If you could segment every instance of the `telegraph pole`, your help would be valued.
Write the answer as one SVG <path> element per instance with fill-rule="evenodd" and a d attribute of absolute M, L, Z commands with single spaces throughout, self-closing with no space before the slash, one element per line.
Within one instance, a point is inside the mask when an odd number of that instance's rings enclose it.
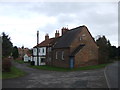
<path fill-rule="evenodd" d="M 39 39 L 39 31 L 37 31 L 37 66 L 39 66 L 39 54 L 38 56 L 39 53 L 38 51 L 39 47 L 38 49 Z"/>

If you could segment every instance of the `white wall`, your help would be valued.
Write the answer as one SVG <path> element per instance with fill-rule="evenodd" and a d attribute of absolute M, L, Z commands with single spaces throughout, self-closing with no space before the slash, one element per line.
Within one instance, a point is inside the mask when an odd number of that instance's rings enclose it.
<path fill-rule="evenodd" d="M 46 54 L 46 47 L 39 47 L 38 50 L 39 48 L 38 52 L 39 56 L 39 65 L 45 65 L 45 62 L 41 63 L 41 56 L 47 55 Z M 33 56 L 33 61 L 35 61 L 35 65 L 37 65 L 37 48 L 33 48 L 33 54 L 34 58 Z"/>
<path fill-rule="evenodd" d="M 37 48 L 33 48 L 33 55 L 37 55 Z"/>
<path fill-rule="evenodd" d="M 37 57 L 33 57 L 33 61 L 35 61 L 35 65 L 37 65 Z"/>
<path fill-rule="evenodd" d="M 41 47 L 39 48 L 38 49 L 39 49 L 38 52 L 38 53 L 40 56 L 45 55 L 46 55 L 46 47 Z M 33 49 L 33 55 L 37 55 L 37 49 L 37 48 L 34 48 Z"/>
<path fill-rule="evenodd" d="M 28 57 L 26 53 L 24 56 L 24 62 L 28 62 L 29 57 Z"/>
<path fill-rule="evenodd" d="M 45 62 L 42 62 L 41 64 L 41 57 L 39 57 L 39 65 L 45 65 Z M 33 61 L 35 61 L 35 65 L 37 65 L 37 57 L 33 57 Z M 42 58 L 43 58 L 43 57 L 42 56 Z"/>
<path fill-rule="evenodd" d="M 39 49 L 39 55 L 46 55 L 46 47 L 42 47 L 40 48 Z"/>

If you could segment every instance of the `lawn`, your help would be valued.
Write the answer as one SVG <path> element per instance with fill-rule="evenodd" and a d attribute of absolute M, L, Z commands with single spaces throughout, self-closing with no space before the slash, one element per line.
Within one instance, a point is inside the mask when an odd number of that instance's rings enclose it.
<path fill-rule="evenodd" d="M 22 76 L 26 74 L 26 73 L 19 69 L 13 66 L 11 68 L 11 72 L 4 72 L 2 73 L 2 77 L 3 79 L 14 78 Z"/>
<path fill-rule="evenodd" d="M 54 71 L 76 71 L 85 70 L 98 69 L 103 68 L 107 65 L 109 64 L 101 64 L 99 65 L 87 66 L 83 67 L 70 69 L 71 68 L 63 68 L 59 67 L 47 66 L 48 65 L 42 66 L 30 66 L 32 65 L 28 66 L 34 68 L 39 69 L 47 70 Z"/>

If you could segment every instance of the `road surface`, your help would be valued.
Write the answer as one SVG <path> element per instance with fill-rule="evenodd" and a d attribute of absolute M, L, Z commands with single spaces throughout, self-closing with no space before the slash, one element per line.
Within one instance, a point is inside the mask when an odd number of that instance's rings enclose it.
<path fill-rule="evenodd" d="M 22 77 L 11 79 L 4 79 L 3 82 L 3 88 L 107 88 L 107 85 L 106 80 L 104 74 L 104 68 L 102 69 L 90 70 L 80 71 L 64 72 L 53 71 L 41 70 L 31 68 L 26 66 L 26 64 L 19 64 L 14 62 L 13 64 L 18 68 L 19 68 L 24 71 L 28 74 Z"/>
<path fill-rule="evenodd" d="M 118 78 L 118 75 L 120 75 L 120 71 L 117 70 L 120 70 L 120 62 L 117 61 L 115 62 L 114 63 L 107 66 L 105 70 L 106 77 L 109 89 L 110 88 L 118 88 L 119 84 L 118 86 L 118 81 L 120 81 L 120 78 Z M 119 86 L 119 88 L 120 88 L 120 87 Z"/>

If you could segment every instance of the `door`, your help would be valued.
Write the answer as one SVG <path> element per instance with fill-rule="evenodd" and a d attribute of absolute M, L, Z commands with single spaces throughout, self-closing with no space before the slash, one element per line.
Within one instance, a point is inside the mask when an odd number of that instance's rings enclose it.
<path fill-rule="evenodd" d="M 70 57 L 70 67 L 71 69 L 74 68 L 74 57 Z"/>

